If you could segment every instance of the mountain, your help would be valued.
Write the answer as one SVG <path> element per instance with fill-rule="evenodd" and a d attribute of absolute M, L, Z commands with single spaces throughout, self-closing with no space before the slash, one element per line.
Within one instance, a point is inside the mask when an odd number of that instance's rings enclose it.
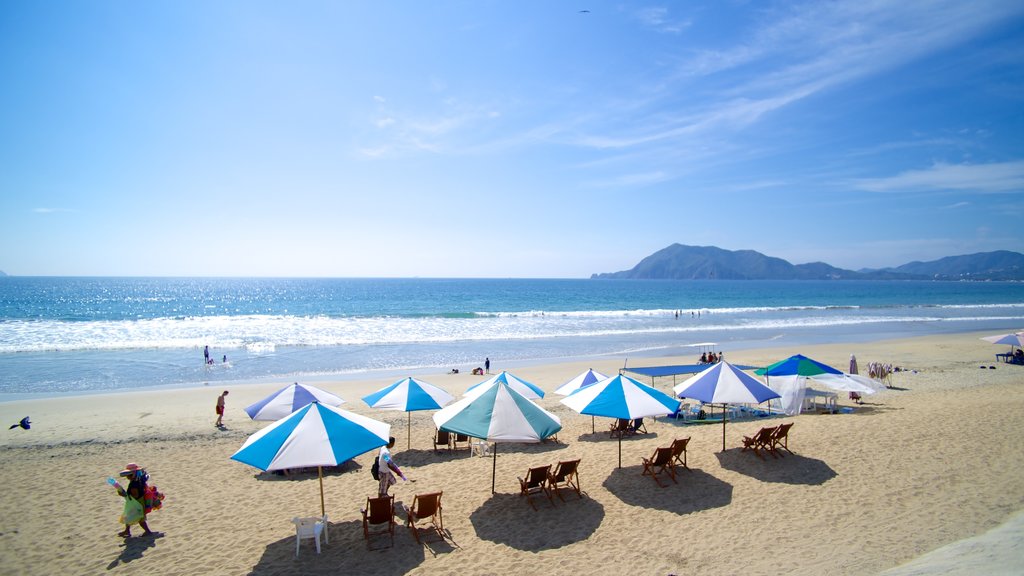
<path fill-rule="evenodd" d="M 822 262 L 794 265 L 783 259 L 768 256 L 752 250 L 731 251 L 709 246 L 692 246 L 673 244 L 643 259 L 632 269 L 618 272 L 593 274 L 591 278 L 610 279 L 767 279 L 790 280 L 857 279 L 1024 280 L 1024 254 L 1002 251 L 944 258 L 933 262 L 914 262 L 895 268 L 855 271 L 838 268 Z"/>

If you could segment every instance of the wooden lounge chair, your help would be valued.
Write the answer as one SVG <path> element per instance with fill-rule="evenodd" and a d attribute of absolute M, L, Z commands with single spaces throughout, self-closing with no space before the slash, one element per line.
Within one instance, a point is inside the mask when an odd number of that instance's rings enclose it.
<path fill-rule="evenodd" d="M 677 464 L 689 470 L 687 463 L 687 447 L 690 437 L 674 440 L 670 447 L 672 449 L 673 461 Z"/>
<path fill-rule="evenodd" d="M 629 434 L 631 423 L 630 419 L 616 419 L 611 426 L 609 432 L 609 438 L 620 438 Z"/>
<path fill-rule="evenodd" d="M 777 427 L 763 427 L 757 433 L 750 437 L 745 436 L 743 439 L 743 451 L 751 450 L 759 457 L 763 460 L 764 458 L 761 452 L 766 451 L 770 453 L 775 457 L 774 450 L 772 446 L 772 439 Z"/>
<path fill-rule="evenodd" d="M 631 420 L 629 427 L 629 434 L 647 434 L 648 432 L 646 429 L 643 417 Z"/>
<path fill-rule="evenodd" d="M 452 446 L 452 434 L 447 431 L 438 430 L 435 430 L 434 440 L 433 441 L 435 454 L 438 450 L 438 446 L 443 446 L 451 452 Z"/>
<path fill-rule="evenodd" d="M 526 479 L 518 478 L 521 486 L 521 495 L 527 496 L 528 501 L 535 511 L 536 507 L 533 502 L 531 496 L 535 494 L 543 493 L 548 499 L 550 503 L 554 506 L 554 502 L 548 484 L 548 478 L 552 465 L 529 468 Z"/>
<path fill-rule="evenodd" d="M 370 539 L 371 535 L 377 535 L 387 533 L 391 536 L 391 546 L 393 546 L 394 530 L 396 524 L 395 520 L 394 503 L 394 496 L 387 496 L 372 498 L 368 497 L 366 507 L 362 510 L 364 537 L 367 542 L 367 548 L 370 549 Z M 379 526 L 383 525 L 383 528 L 376 530 L 371 530 L 371 527 Z"/>
<path fill-rule="evenodd" d="M 419 494 L 414 496 L 412 507 L 404 507 L 407 518 L 406 526 L 411 530 L 417 542 L 420 543 L 418 520 L 421 525 L 430 522 L 431 530 L 444 539 L 444 533 L 441 500 L 443 492 L 436 492 L 427 494 Z"/>
<path fill-rule="evenodd" d="M 671 478 L 674 483 L 678 483 L 676 479 L 675 468 L 671 447 L 662 447 L 656 449 L 651 458 L 642 458 L 644 468 L 641 475 L 650 475 L 660 487 L 665 487 L 658 478 L 658 474 L 665 472 Z"/>
<path fill-rule="evenodd" d="M 773 434 L 771 441 L 772 453 L 777 454 L 781 457 L 784 455 L 778 450 L 781 448 L 793 455 L 793 452 L 788 449 L 788 434 L 793 425 L 793 423 L 779 425 Z"/>
<path fill-rule="evenodd" d="M 456 433 L 453 437 L 452 442 L 452 448 L 455 450 L 459 450 L 461 446 L 468 450 L 472 449 L 471 448 L 471 440 L 469 436 L 465 434 Z"/>
<path fill-rule="evenodd" d="M 564 502 L 564 498 L 559 490 L 561 488 L 568 488 L 574 490 L 581 499 L 583 497 L 579 486 L 578 471 L 578 467 L 580 459 L 575 460 L 558 462 L 553 472 L 549 473 L 548 480 L 549 488 Z"/>

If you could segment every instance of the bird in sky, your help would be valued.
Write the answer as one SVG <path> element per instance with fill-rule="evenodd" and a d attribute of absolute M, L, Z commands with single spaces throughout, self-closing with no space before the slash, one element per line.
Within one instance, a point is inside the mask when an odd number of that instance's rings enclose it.
<path fill-rule="evenodd" d="M 30 429 L 30 425 L 31 425 L 29 417 L 24 417 L 19 423 L 11 425 L 8 429 L 12 429 L 20 427 L 26 430 Z"/>

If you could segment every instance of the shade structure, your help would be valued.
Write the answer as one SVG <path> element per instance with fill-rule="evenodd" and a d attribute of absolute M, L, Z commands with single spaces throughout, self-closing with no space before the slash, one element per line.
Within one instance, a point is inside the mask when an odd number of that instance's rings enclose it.
<path fill-rule="evenodd" d="M 579 389 L 596 383 L 600 381 L 608 379 L 609 377 L 592 369 L 589 369 L 571 379 L 554 391 L 555 394 L 567 396 Z"/>
<path fill-rule="evenodd" d="M 540 399 L 544 397 L 544 393 L 542 389 L 533 384 L 519 378 L 509 373 L 502 371 L 494 376 L 467 389 L 463 396 L 472 396 L 488 388 L 495 383 L 504 383 L 520 394 L 529 399 Z"/>
<path fill-rule="evenodd" d="M 388 444 L 390 431 L 389 424 L 333 407 L 314 402 L 277 421 L 250 436 L 241 447 L 230 458 L 266 471 L 317 466 L 319 471 L 322 515 L 324 512 L 322 466 L 336 466 L 360 454 Z"/>
<path fill-rule="evenodd" d="M 517 391 L 508 382 L 496 380 L 485 388 L 480 388 L 473 393 L 440 410 L 432 416 L 438 429 L 495 442 L 494 457 L 492 465 L 492 494 L 495 488 L 497 444 L 501 442 L 535 443 L 556 433 L 561 429 L 560 418 L 545 410 Z"/>
<path fill-rule="evenodd" d="M 738 404 L 743 403 L 758 404 L 781 396 L 752 376 L 745 373 L 726 361 L 722 361 L 672 388 L 678 397 L 692 398 L 705 403 L 718 404 Z M 725 437 L 726 413 L 723 409 L 723 451 L 725 451 Z"/>
<path fill-rule="evenodd" d="M 623 375 L 617 375 L 578 390 L 561 401 L 565 405 L 582 414 L 632 420 L 639 418 L 671 414 L 677 410 L 680 403 L 678 399 Z M 621 468 L 621 433 L 619 439 L 619 468 Z"/>
<path fill-rule="evenodd" d="M 990 336 L 980 338 L 983 340 L 995 344 L 999 344 L 1010 345 L 1012 347 L 1024 348 L 1024 332 L 1018 332 L 1014 333 Z"/>
<path fill-rule="evenodd" d="M 331 406 L 339 406 L 345 402 L 341 397 L 313 386 L 294 383 L 243 409 L 252 419 L 259 421 L 274 421 L 285 417 L 299 409 L 314 402 Z"/>
<path fill-rule="evenodd" d="M 778 390 L 780 388 L 772 383 L 771 377 L 793 377 L 797 379 L 795 383 L 785 382 L 782 386 L 791 392 L 795 390 L 799 393 L 794 400 L 802 403 L 804 380 L 810 379 L 830 389 L 867 395 L 873 394 L 879 391 L 882 386 L 869 378 L 853 374 L 846 374 L 835 368 L 802 355 L 797 354 L 761 369 L 756 373 L 766 375 L 769 379 L 769 384 Z"/>
<path fill-rule="evenodd" d="M 369 406 L 376 409 L 404 411 L 408 413 L 407 432 L 407 448 L 411 448 L 411 412 L 416 411 L 439 409 L 454 400 L 453 396 L 446 391 L 432 384 L 411 377 L 407 377 L 361 399 Z"/>

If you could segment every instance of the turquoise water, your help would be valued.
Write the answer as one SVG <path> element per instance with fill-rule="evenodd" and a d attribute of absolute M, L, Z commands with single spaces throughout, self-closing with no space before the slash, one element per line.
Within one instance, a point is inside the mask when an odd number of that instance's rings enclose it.
<path fill-rule="evenodd" d="M 191 386 L 205 383 L 352 377 L 370 374 L 404 374 L 455 367 L 470 369 L 489 357 L 497 368 L 568 358 L 595 357 L 635 358 L 691 353 L 686 344 L 714 341 L 724 350 L 826 341 L 850 341 L 976 330 L 1007 331 L 1024 327 L 1024 283 L 904 282 L 555 280 L 505 279 L 307 279 L 47 278 L 0 277 L 0 395 L 63 394 L 160 386 Z M 216 361 L 211 367 L 203 362 L 203 346 L 209 346 Z"/>

